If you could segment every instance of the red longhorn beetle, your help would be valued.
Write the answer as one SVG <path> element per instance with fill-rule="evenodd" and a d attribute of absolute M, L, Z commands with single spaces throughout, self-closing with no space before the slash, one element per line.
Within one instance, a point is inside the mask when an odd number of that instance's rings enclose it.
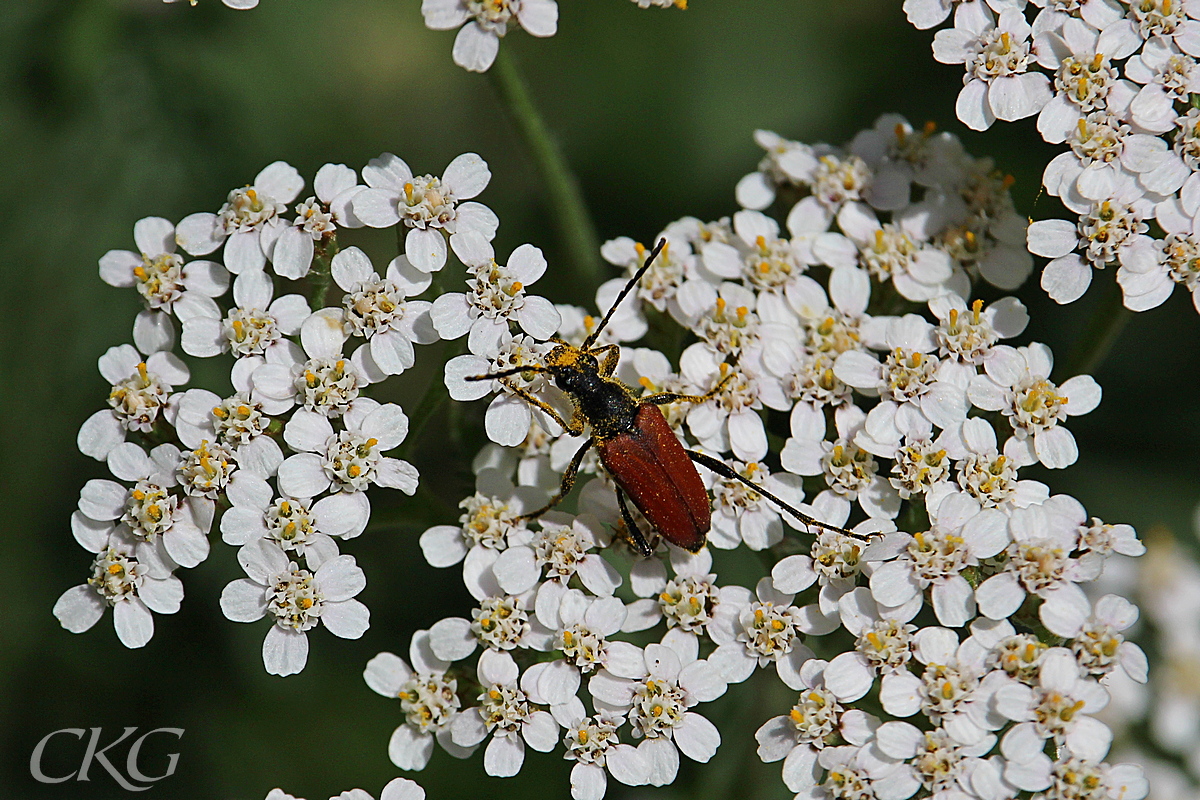
<path fill-rule="evenodd" d="M 592 347 L 616 309 L 651 266 L 667 241 L 661 238 L 640 269 L 625 286 L 600 323 L 577 348 L 555 337 L 556 346 L 547 354 L 544 364 L 527 365 L 465 378 L 470 381 L 501 379 L 528 372 L 548 374 L 573 403 L 573 414 L 568 422 L 552 407 L 523 388 L 509 385 L 509 389 L 551 416 L 565 431 L 580 437 L 588 426 L 593 434 L 574 455 L 563 476 L 559 492 L 543 507 L 521 516 L 525 519 L 535 519 L 559 503 L 572 489 L 580 463 L 590 448 L 597 447 L 601 462 L 617 484 L 616 498 L 634 546 L 644 557 L 652 554 L 653 548 L 636 525 L 625 502 L 626 495 L 663 538 L 693 553 L 704 547 L 711 522 L 710 498 L 692 461 L 727 479 L 739 481 L 778 505 L 802 523 L 859 538 L 866 537 L 812 518 L 736 472 L 722 461 L 683 447 L 657 406 L 678 402 L 702 403 L 715 396 L 732 374 L 704 395 L 660 393 L 640 398 L 613 376 L 621 355 L 617 343 Z"/>

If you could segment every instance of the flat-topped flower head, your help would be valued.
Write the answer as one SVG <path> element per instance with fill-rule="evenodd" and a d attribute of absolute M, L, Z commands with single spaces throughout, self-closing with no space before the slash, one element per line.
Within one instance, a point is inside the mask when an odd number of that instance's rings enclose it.
<path fill-rule="evenodd" d="M 98 361 L 101 374 L 111 385 L 107 400 L 108 408 L 94 413 L 81 427 L 77 437 L 77 444 L 81 452 L 98 460 L 105 460 L 113 448 L 124 442 L 129 433 L 150 433 L 158 424 L 173 422 L 180 397 L 173 393 L 175 386 L 186 383 L 190 377 L 190 372 L 184 363 L 172 353 L 161 350 L 143 356 L 132 344 L 110 348 Z"/>
<path fill-rule="evenodd" d="M 172 614 L 177 611 L 183 596 L 182 582 L 171 574 L 176 566 L 157 545 L 138 540 L 118 532 L 96 535 L 92 548 L 95 553 L 88 581 L 65 591 L 55 604 L 53 612 L 64 628 L 74 633 L 82 633 L 95 625 L 109 606 L 113 608 L 115 629 L 119 640 L 128 648 L 144 647 L 153 635 L 154 627 L 152 613 Z"/>
<path fill-rule="evenodd" d="M 269 165 L 259 172 L 251 185 L 231 190 L 225 203 L 216 214 L 206 213 L 192 214 L 181 221 L 176 230 L 176 240 L 189 254 L 200 255 L 211 253 L 224 244 L 224 262 L 227 269 L 234 274 L 262 271 L 285 226 L 281 217 L 303 188 L 304 180 L 293 167 L 279 160 Z"/>
<path fill-rule="evenodd" d="M 417 470 L 406 462 L 383 454 L 399 445 L 407 434 L 408 418 L 396 404 L 382 404 L 363 398 L 342 420 L 346 430 L 335 432 L 328 418 L 323 415 L 302 409 L 296 410 L 284 431 L 284 440 L 297 452 L 280 464 L 278 484 L 281 492 L 293 497 L 315 497 L 326 491 L 341 492 L 362 492 L 371 484 L 396 488 L 410 495 L 416 491 Z"/>
<path fill-rule="evenodd" d="M 162 558 L 186 567 L 195 567 L 209 554 L 208 531 L 213 519 L 214 502 L 206 496 L 183 491 L 179 484 L 180 450 L 173 444 L 159 445 L 148 454 L 138 445 L 128 442 L 117 446 L 108 455 L 107 462 L 114 476 L 133 485 L 100 479 L 89 481 L 81 491 L 77 514 L 72 526 L 78 541 L 92 552 L 96 552 L 115 527 L 132 540 L 163 547 Z"/>
<path fill-rule="evenodd" d="M 673 782 L 677 772 L 679 752 L 700 763 L 709 761 L 720 745 L 720 735 L 715 726 L 704 717 L 690 709 L 700 702 L 710 701 L 725 693 L 726 685 L 715 666 L 704 660 L 696 660 L 694 652 L 680 652 L 662 644 L 650 644 L 641 653 L 642 659 L 629 658 L 616 675 L 607 667 L 591 677 L 588 686 L 593 698 L 627 715 L 635 737 L 643 740 L 638 749 L 651 766 L 650 785 L 665 785 Z"/>
<path fill-rule="evenodd" d="M 1051 351 L 1044 345 L 1036 343 L 1017 349 L 999 345 L 984 366 L 986 374 L 977 375 L 971 379 L 967 392 L 972 404 L 984 410 L 1001 412 L 1010 422 L 1016 442 L 1003 446 L 1005 455 L 1019 459 L 1018 467 L 1039 461 L 1049 468 L 1064 468 L 1075 462 L 1078 452 L 1073 435 L 1061 424 L 1067 417 L 1089 413 L 1100 401 L 1101 391 L 1092 376 L 1082 375 L 1068 379 L 1060 387 L 1048 379 L 1053 364 Z"/>
<path fill-rule="evenodd" d="M 457 715 L 451 726 L 452 741 L 459 746 L 473 748 L 491 736 L 484 755 L 484 772 L 497 777 L 511 777 L 519 772 L 524 760 L 526 744 L 540 752 L 550 752 L 558 743 L 559 724 L 549 712 L 537 707 L 536 693 L 527 690 L 528 682 L 520 679 L 520 670 L 510 654 L 502 652 L 485 651 L 480 657 L 477 667 L 478 680 L 483 692 L 477 697 L 480 705 L 463 711 Z"/>
<path fill-rule="evenodd" d="M 336 636 L 349 639 L 360 638 L 369 625 L 368 608 L 354 598 L 366 585 L 365 577 L 352 556 L 342 555 L 320 562 L 309 552 L 307 568 L 298 567 L 275 543 L 262 539 L 248 545 L 239 550 L 238 559 L 249 578 L 232 581 L 222 592 L 221 607 L 226 617 L 235 622 L 253 622 L 266 616 L 273 622 L 263 643 L 263 660 L 268 673 L 284 676 L 301 672 L 307 662 L 308 644 L 306 633 L 321 622 Z"/>
<path fill-rule="evenodd" d="M 156 315 L 172 313 L 182 320 L 199 309 L 213 307 L 212 299 L 225 293 L 229 285 L 229 273 L 221 264 L 206 260 L 186 261 L 177 252 L 176 229 L 168 220 L 157 217 L 147 217 L 138 221 L 134 228 L 134 237 L 138 252 L 111 250 L 99 259 L 100 276 L 109 286 L 136 288 L 148 310 Z"/>
<path fill-rule="evenodd" d="M 367 226 L 381 228 L 402 224 L 408 229 L 405 241 L 405 256 L 411 265 L 422 272 L 436 272 L 444 266 L 447 255 L 447 233 L 451 244 L 457 251 L 460 234 L 473 233 L 490 242 L 495 236 L 499 221 L 490 209 L 476 202 L 466 202 L 483 191 L 492 176 L 486 164 L 477 154 L 469 153 L 458 156 L 449 164 L 441 177 L 431 175 L 415 176 L 404 161 L 392 154 L 386 153 L 371 161 L 361 172 L 368 187 L 354 195 L 351 208 L 355 216 Z"/>
<path fill-rule="evenodd" d="M 415 632 L 410 643 L 408 663 L 391 652 L 381 652 L 369 661 L 364 672 L 364 679 L 373 690 L 384 697 L 399 698 L 404 720 L 393 732 L 388 748 L 389 756 L 394 764 L 402 769 L 419 770 L 426 766 L 432 755 L 434 740 L 455 757 L 467 757 L 475 748 L 464 748 L 451 741 L 451 725 L 462 708 L 457 679 L 446 674 L 450 665 L 433 654 L 429 644 L 429 631 Z"/>
<path fill-rule="evenodd" d="M 516 322 L 523 331 L 535 339 L 545 340 L 554 335 L 562 320 L 550 300 L 528 293 L 528 287 L 539 279 L 546 271 L 546 261 L 540 250 L 532 245 L 522 245 L 512 252 L 507 265 L 497 264 L 491 244 L 474 234 L 462 234 L 456 252 L 468 267 L 467 293 L 444 293 L 434 301 L 430 314 L 433 324 L 443 339 L 455 339 L 469 333 L 468 346 L 473 354 L 486 356 L 496 350 L 510 330 L 510 322 Z"/>

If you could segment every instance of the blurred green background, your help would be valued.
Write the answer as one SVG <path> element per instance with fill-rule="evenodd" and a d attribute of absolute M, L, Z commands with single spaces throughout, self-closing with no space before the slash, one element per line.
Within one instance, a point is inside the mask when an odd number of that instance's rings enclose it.
<path fill-rule="evenodd" d="M 63 632 L 49 610 L 60 593 L 85 578 L 90 557 L 72 541 L 67 521 L 84 482 L 107 471 L 75 450 L 75 431 L 106 397 L 95 359 L 109 346 L 128 341 L 136 295 L 101 283 L 96 259 L 110 248 L 130 248 L 136 219 L 213 210 L 271 160 L 285 159 L 310 178 L 325 161 L 360 166 L 385 149 L 401 155 L 419 172 L 436 172 L 461 151 L 479 152 L 495 174 L 481 199 L 500 214 L 499 253 L 533 241 L 563 270 L 560 247 L 535 170 L 485 77 L 466 73 L 451 62 L 452 34 L 425 30 L 416 0 L 264 0 L 257 10 L 236 13 L 211 0 L 192 8 L 148 0 L 5 0 L 0 6 L 0 187 L 6 223 L 0 255 L 5 400 L 0 418 L 5 590 L 0 615 L 0 798 L 109 798 L 126 796 L 96 764 L 89 783 L 37 784 L 28 775 L 33 745 L 53 729 L 106 726 L 105 743 L 123 726 L 184 728 L 178 772 L 141 797 L 258 800 L 276 785 L 313 800 L 359 785 L 375 794 L 397 771 L 386 758 L 387 739 L 400 720 L 399 705 L 370 693 L 360 677 L 364 663 L 380 649 L 405 654 L 410 632 L 468 607 L 455 572 L 429 569 L 415 544 L 422 520 L 453 521 L 448 510 L 386 491 L 372 495 L 377 508 L 418 522 L 365 536 L 346 545 L 367 571 L 372 628 L 356 643 L 315 632 L 307 670 L 286 680 L 265 675 L 258 652 L 266 626 L 228 623 L 216 607 L 222 586 L 241 575 L 231 548 L 216 542 L 210 560 L 182 575 L 188 596 L 179 615 L 156 618 L 157 633 L 144 650 L 128 651 L 115 640 L 110 614 L 85 636 Z M 578 175 L 603 238 L 627 234 L 646 242 L 670 220 L 688 214 L 710 219 L 734 212 L 733 186 L 761 157 L 750 133 L 763 126 L 800 141 L 842 143 L 884 111 L 900 111 L 917 125 L 933 119 L 1016 176 L 1017 207 L 1039 219 L 1057 210 L 1045 196 L 1034 206 L 1041 168 L 1055 152 L 1039 140 L 1031 120 L 972 135 L 953 119 L 962 68 L 932 62 L 929 33 L 910 28 L 894 0 L 694 0 L 691 10 L 641 10 L 628 0 L 561 0 L 560 35 L 545 41 L 517 34 L 506 39 Z M 1198 321 L 1185 293 L 1135 318 L 1096 374 L 1106 394 L 1098 411 L 1070 422 L 1082 454 L 1073 469 L 1042 477 L 1105 519 L 1187 533 L 1200 490 L 1195 477 L 1200 424 Z M 609 797 L 787 797 L 777 766 L 758 764 L 751 736 L 757 725 L 791 705 L 787 690 L 760 675 L 709 708 L 727 738 L 713 764 L 699 771 L 687 761 L 677 785 L 663 790 L 611 788 Z M 517 779 L 484 777 L 480 758 L 457 762 L 439 751 L 420 779 L 432 796 L 568 796 L 568 766 L 556 756 L 532 755 Z M 469 488 L 469 454 L 437 434 L 447 423 L 438 417 L 410 457 L 434 492 L 452 506 Z M 1033 282 L 1019 293 L 1035 315 L 1025 338 L 1049 342 L 1063 359 L 1080 338 L 1100 292 L 1067 309 L 1052 306 Z M 412 407 L 433 375 L 426 354 L 415 370 L 390 381 L 381 394 Z M 538 287 L 556 301 L 587 302 L 595 287 L 553 278 Z M 359 240 L 383 262 L 394 254 L 393 242 L 366 234 Z M 219 381 L 213 366 L 192 362 L 199 383 Z M 50 774 L 68 773 L 76 764 L 47 760 Z"/>

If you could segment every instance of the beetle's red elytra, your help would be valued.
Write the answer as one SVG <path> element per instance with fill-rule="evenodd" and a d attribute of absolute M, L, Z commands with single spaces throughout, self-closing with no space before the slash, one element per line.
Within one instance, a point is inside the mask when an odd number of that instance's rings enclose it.
<path fill-rule="evenodd" d="M 694 465 L 658 407 L 648 402 L 638 406 L 633 429 L 598 445 L 601 462 L 651 525 L 667 540 L 693 553 L 703 547 L 711 522 L 711 511 L 708 493 Z"/>

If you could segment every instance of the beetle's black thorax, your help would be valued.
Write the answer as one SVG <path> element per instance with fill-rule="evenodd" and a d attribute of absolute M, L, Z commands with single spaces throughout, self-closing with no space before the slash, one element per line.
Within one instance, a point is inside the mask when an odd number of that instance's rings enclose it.
<path fill-rule="evenodd" d="M 593 430 L 593 435 L 600 443 L 634 429 L 638 403 L 619 382 L 601 377 L 597 372 L 575 369 L 567 375 L 558 376 L 557 385 L 569 395 L 575 404 L 579 413 Z"/>

